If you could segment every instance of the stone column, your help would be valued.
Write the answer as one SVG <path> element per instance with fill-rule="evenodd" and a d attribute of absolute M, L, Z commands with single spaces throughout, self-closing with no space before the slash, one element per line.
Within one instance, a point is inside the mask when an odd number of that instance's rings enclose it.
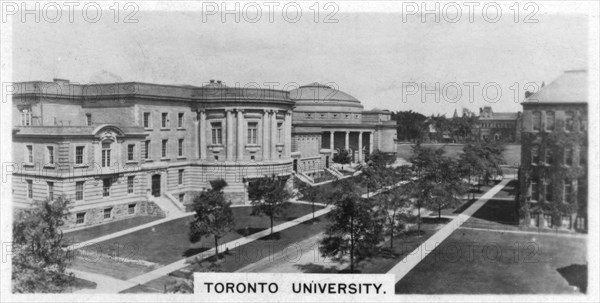
<path fill-rule="evenodd" d="M 206 112 L 201 110 L 200 115 L 200 139 L 199 137 L 200 143 L 200 159 L 204 161 L 207 157 L 207 139 L 206 141 L 207 133 Z"/>
<path fill-rule="evenodd" d="M 373 139 L 374 135 L 374 132 L 370 132 L 369 139 L 369 154 L 372 154 L 373 152 L 373 147 L 374 147 L 373 143 L 374 137 Z"/>
<path fill-rule="evenodd" d="M 284 126 L 284 158 L 288 159 L 291 155 L 291 141 L 292 143 L 291 136 L 291 132 L 292 124 L 291 113 L 290 111 L 286 111 L 285 115 Z"/>
<path fill-rule="evenodd" d="M 334 151 L 334 133 L 335 133 L 334 131 L 330 131 L 330 152 L 332 157 L 333 157 Z"/>
<path fill-rule="evenodd" d="M 362 136 L 363 132 L 361 130 L 358 135 L 358 162 L 361 163 L 363 162 L 362 147 Z"/>
<path fill-rule="evenodd" d="M 262 157 L 263 161 L 269 159 L 270 147 L 270 142 L 268 138 L 269 136 L 269 114 L 268 110 L 264 110 L 263 118 L 262 133 L 262 140 L 261 144 L 262 152 Z"/>
<path fill-rule="evenodd" d="M 227 144 L 226 149 L 226 160 L 228 161 L 232 161 L 233 159 L 233 126 L 232 109 L 226 109 L 226 132 L 227 136 L 226 140 Z"/>
<path fill-rule="evenodd" d="M 349 133 L 351 132 L 347 131 L 345 133 L 345 149 L 348 150 L 349 148 Z"/>
<path fill-rule="evenodd" d="M 277 152 L 277 145 L 278 141 L 277 134 L 277 110 L 273 110 L 271 113 L 271 139 L 270 137 L 271 143 L 271 159 L 278 159 Z"/>
<path fill-rule="evenodd" d="M 239 161 L 243 160 L 244 156 L 244 118 L 243 109 L 237 109 L 237 160 Z"/>
<path fill-rule="evenodd" d="M 194 154 L 193 158 L 200 158 L 200 149 L 199 144 L 200 146 L 200 137 L 199 120 L 200 112 L 196 112 L 196 116 L 193 118 L 194 132 L 194 138 L 193 142 L 194 144 Z"/>

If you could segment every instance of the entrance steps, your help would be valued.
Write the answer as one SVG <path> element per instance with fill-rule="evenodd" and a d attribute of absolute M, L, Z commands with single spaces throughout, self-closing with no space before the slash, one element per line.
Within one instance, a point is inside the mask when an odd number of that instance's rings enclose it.
<path fill-rule="evenodd" d="M 185 210 L 182 209 L 181 210 L 179 206 L 175 204 L 176 202 L 169 198 L 164 196 L 156 197 L 150 195 L 148 198 L 149 201 L 153 202 L 164 211 L 167 217 L 175 216 L 180 215 L 185 213 Z"/>
<path fill-rule="evenodd" d="M 328 168 L 325 168 L 325 170 L 338 178 L 340 178 L 344 177 L 344 175 L 336 169 L 332 167 Z"/>

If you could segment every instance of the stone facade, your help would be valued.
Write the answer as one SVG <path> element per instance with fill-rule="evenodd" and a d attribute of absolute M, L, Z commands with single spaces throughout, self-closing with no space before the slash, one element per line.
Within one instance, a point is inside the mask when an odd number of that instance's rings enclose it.
<path fill-rule="evenodd" d="M 148 215 L 148 207 L 154 213 L 159 209 L 148 201 L 151 196 L 167 198 L 183 209 L 189 194 L 209 188 L 211 180 L 222 178 L 229 182 L 224 194 L 236 204 L 248 203 L 247 188 L 249 180 L 270 175 L 289 176 L 300 166 L 308 172 L 317 172 L 326 166 L 335 150 L 322 135 L 334 132 L 336 148 L 352 148 L 355 161 L 362 161 L 365 155 L 377 149 L 393 152 L 394 126 L 387 111 L 363 111 L 359 101 L 342 92 L 336 91 L 348 101 L 331 103 L 322 108 L 327 118 L 312 126 L 306 121 L 307 112 L 294 92 L 269 89 L 229 87 L 216 80 L 202 86 L 175 86 L 131 82 L 123 83 L 82 85 L 56 79 L 52 82 L 19 82 L 13 95 L 13 162 L 12 168 L 13 200 L 15 207 L 28 207 L 34 201 L 64 195 L 73 202 L 71 224 L 77 226 L 96 224 L 134 215 Z M 133 214 L 129 214 L 128 204 L 138 205 Z M 105 211 L 112 207 L 110 218 L 104 219 Z"/>
<path fill-rule="evenodd" d="M 521 224 L 542 228 L 558 228 L 579 231 L 587 231 L 587 99 L 586 93 L 587 73 L 583 71 L 569 71 L 537 93 L 529 97 L 523 104 L 523 119 L 521 163 L 519 176 L 520 186 L 519 197 Z"/>

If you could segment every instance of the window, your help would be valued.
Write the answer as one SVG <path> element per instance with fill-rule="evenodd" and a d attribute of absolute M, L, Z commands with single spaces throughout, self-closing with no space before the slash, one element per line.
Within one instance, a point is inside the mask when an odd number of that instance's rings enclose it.
<path fill-rule="evenodd" d="M 546 130 L 548 131 L 552 131 L 554 130 L 555 120 L 555 114 L 553 111 L 549 111 L 547 112 L 546 113 Z"/>
<path fill-rule="evenodd" d="M 585 149 L 583 148 L 580 149 L 579 158 L 579 166 L 586 166 L 586 162 L 587 154 Z"/>
<path fill-rule="evenodd" d="M 167 156 L 167 146 L 168 140 L 164 139 L 163 141 L 162 139 L 162 145 L 161 156 L 162 158 L 166 158 Z"/>
<path fill-rule="evenodd" d="M 546 180 L 544 184 L 545 201 L 547 202 L 551 202 L 552 200 L 552 189 L 551 182 L 550 180 Z"/>
<path fill-rule="evenodd" d="M 78 201 L 83 200 L 84 196 L 84 181 L 83 181 L 76 182 L 75 200 Z"/>
<path fill-rule="evenodd" d="M 27 186 L 27 198 L 32 199 L 33 197 L 33 181 L 31 180 L 26 180 Z"/>
<path fill-rule="evenodd" d="M 539 188 L 538 181 L 536 180 L 532 180 L 531 183 L 531 199 L 534 201 L 539 201 Z"/>
<path fill-rule="evenodd" d="M 87 113 L 86 116 L 86 126 L 91 126 L 92 124 L 92 115 L 89 113 Z"/>
<path fill-rule="evenodd" d="M 54 182 L 47 182 L 48 188 L 48 198 L 50 201 L 54 200 Z"/>
<path fill-rule="evenodd" d="M 161 127 L 163 128 L 167 128 L 168 126 L 168 113 L 162 113 L 161 120 Z"/>
<path fill-rule="evenodd" d="M 277 128 L 277 141 L 280 145 L 283 141 L 283 125 L 282 123 L 278 123 Z"/>
<path fill-rule="evenodd" d="M 538 147 L 532 147 L 531 152 L 531 157 L 532 164 L 538 164 L 539 162 L 539 151 Z"/>
<path fill-rule="evenodd" d="M 177 127 L 179 128 L 183 128 L 184 114 L 185 113 L 178 113 L 178 120 Z"/>
<path fill-rule="evenodd" d="M 21 125 L 24 126 L 30 126 L 31 124 L 31 111 L 28 109 L 22 109 L 20 113 L 21 115 Z"/>
<path fill-rule="evenodd" d="M 33 158 L 33 147 L 32 145 L 28 145 L 26 146 L 27 152 L 27 159 L 28 163 L 33 163 L 34 159 Z"/>
<path fill-rule="evenodd" d="M 133 215 L 131 214 L 135 214 L 136 205 L 135 203 L 133 204 L 129 204 L 128 207 L 128 214 Z"/>
<path fill-rule="evenodd" d="M 85 214 L 87 213 L 83 212 L 81 213 L 77 213 L 76 216 L 76 224 L 81 224 L 85 223 Z"/>
<path fill-rule="evenodd" d="M 109 197 L 110 195 L 110 191 L 112 183 L 112 182 L 111 178 L 106 178 L 104 179 L 103 180 L 103 189 L 102 193 L 103 197 Z"/>
<path fill-rule="evenodd" d="M 552 165 L 554 163 L 554 159 L 553 150 L 549 148 L 546 148 L 545 153 L 545 163 L 549 165 Z"/>
<path fill-rule="evenodd" d="M 144 128 L 150 128 L 150 112 L 144 112 L 143 115 L 143 124 Z"/>
<path fill-rule="evenodd" d="M 103 211 L 103 218 L 106 219 L 110 219 L 112 215 L 112 208 L 105 208 Z"/>
<path fill-rule="evenodd" d="M 539 224 L 538 217 L 539 219 L 539 214 L 537 213 L 530 213 L 530 225 L 534 226 L 538 226 Z"/>
<path fill-rule="evenodd" d="M 564 189 L 563 187 L 564 198 L 563 202 L 566 203 L 571 203 L 573 200 L 574 193 L 573 192 L 573 185 L 571 181 L 572 180 L 566 179 L 564 182 Z"/>
<path fill-rule="evenodd" d="M 584 230 L 585 228 L 585 218 L 583 217 L 577 217 L 576 220 L 576 225 L 575 227 L 580 230 Z"/>
<path fill-rule="evenodd" d="M 541 112 L 537 111 L 534 111 L 532 117 L 533 130 L 535 131 L 539 131 L 541 128 Z"/>
<path fill-rule="evenodd" d="M 573 131 L 574 119 L 574 113 L 571 111 L 567 111 L 565 114 L 565 130 L 571 132 L 569 131 Z"/>
<path fill-rule="evenodd" d="M 585 118 L 583 117 L 581 117 L 580 120 L 580 131 L 583 132 L 585 131 L 587 126 L 587 122 Z"/>
<path fill-rule="evenodd" d="M 544 214 L 544 221 L 545 227 L 550 228 L 552 227 L 552 216 L 549 214 Z"/>
<path fill-rule="evenodd" d="M 183 183 L 184 170 L 182 169 L 181 168 L 178 172 L 178 184 L 180 185 L 184 184 Z"/>
<path fill-rule="evenodd" d="M 105 143 L 102 143 L 101 148 L 102 148 L 101 155 L 101 163 L 102 167 L 109 167 L 111 164 L 111 143 L 109 142 Z"/>
<path fill-rule="evenodd" d="M 128 176 L 127 179 L 127 193 L 130 194 L 134 193 L 134 185 L 135 177 L 133 176 Z"/>
<path fill-rule="evenodd" d="M 145 146 L 144 157 L 145 159 L 149 159 L 150 147 L 150 141 L 148 140 L 146 141 L 145 142 Z"/>
<path fill-rule="evenodd" d="M 258 124 L 257 122 L 251 122 L 249 123 L 248 124 L 248 131 L 247 144 L 257 144 Z"/>
<path fill-rule="evenodd" d="M 52 146 L 47 146 L 47 150 L 48 164 L 54 164 L 54 147 Z"/>
<path fill-rule="evenodd" d="M 573 150 L 570 148 L 565 148 L 564 151 L 564 164 L 568 166 L 571 166 L 573 163 Z"/>
<path fill-rule="evenodd" d="M 127 160 L 129 161 L 133 161 L 134 159 L 134 155 L 135 145 L 133 144 L 129 144 L 127 148 Z"/>
<path fill-rule="evenodd" d="M 178 142 L 178 155 L 179 157 L 183 157 L 183 151 L 184 143 L 184 139 L 179 139 Z"/>
<path fill-rule="evenodd" d="M 78 164 L 83 164 L 83 158 L 84 150 L 84 146 L 77 146 L 75 152 L 75 163 Z"/>
<path fill-rule="evenodd" d="M 569 229 L 571 228 L 571 217 L 569 216 L 562 216 L 561 219 L 561 227 Z"/>
<path fill-rule="evenodd" d="M 222 127 L 220 122 L 216 123 L 211 123 L 212 139 L 212 144 L 219 145 L 223 144 L 222 143 Z"/>

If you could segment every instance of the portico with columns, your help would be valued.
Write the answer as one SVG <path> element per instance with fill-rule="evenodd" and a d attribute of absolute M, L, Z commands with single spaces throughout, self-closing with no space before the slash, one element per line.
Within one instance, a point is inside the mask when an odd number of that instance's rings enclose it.
<path fill-rule="evenodd" d="M 332 129 L 323 131 L 321 138 L 321 150 L 328 150 L 331 157 L 340 150 L 344 149 L 349 150 L 352 157 L 352 162 L 357 163 L 362 163 L 368 155 L 374 151 L 374 142 L 373 138 L 375 134 L 375 129 L 358 129 L 354 130 L 342 129 Z"/>

